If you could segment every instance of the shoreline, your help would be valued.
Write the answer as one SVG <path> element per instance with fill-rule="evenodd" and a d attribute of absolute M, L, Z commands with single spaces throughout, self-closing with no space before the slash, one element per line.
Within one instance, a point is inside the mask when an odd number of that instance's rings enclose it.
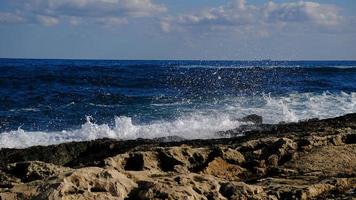
<path fill-rule="evenodd" d="M 186 197 L 193 199 L 308 199 L 318 198 L 331 199 L 356 198 L 356 192 L 356 113 L 334 118 L 320 120 L 316 119 L 301 122 L 281 124 L 266 124 L 256 125 L 253 130 L 243 130 L 239 128 L 218 133 L 233 137 L 201 140 L 187 140 L 177 137 L 150 139 L 125 140 L 103 139 L 81 142 L 72 142 L 46 146 L 35 146 L 23 149 L 0 149 L 0 199 L 28 199 L 32 198 L 43 199 L 89 199 L 158 199 L 180 199 Z M 242 132 L 242 136 L 234 137 Z"/>

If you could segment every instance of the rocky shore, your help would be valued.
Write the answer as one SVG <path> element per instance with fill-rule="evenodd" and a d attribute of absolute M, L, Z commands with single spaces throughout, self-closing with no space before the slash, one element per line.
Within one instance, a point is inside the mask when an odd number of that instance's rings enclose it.
<path fill-rule="evenodd" d="M 143 139 L 128 141 L 106 139 L 84 142 L 75 142 L 49 146 L 37 146 L 24 149 L 0 149 L 0 200 L 24 199 L 185 199 L 356 199 L 356 113 L 340 117 L 322 120 L 315 119 L 302 122 L 273 125 L 261 124 L 218 133 L 230 138 L 203 140 L 186 140 L 176 137 L 147 140 Z"/>

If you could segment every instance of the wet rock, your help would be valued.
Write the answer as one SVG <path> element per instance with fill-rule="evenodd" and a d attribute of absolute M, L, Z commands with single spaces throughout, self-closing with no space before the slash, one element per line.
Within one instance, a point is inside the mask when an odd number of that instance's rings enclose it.
<path fill-rule="evenodd" d="M 248 115 L 240 119 L 239 120 L 239 121 L 244 122 L 251 122 L 255 124 L 261 124 L 263 123 L 263 119 L 262 116 L 261 116 L 254 114 L 250 114 L 252 115 Z"/>
<path fill-rule="evenodd" d="M 159 142 L 181 142 L 187 139 L 184 138 L 179 136 L 166 136 L 168 137 L 163 137 L 155 138 L 152 140 Z"/>

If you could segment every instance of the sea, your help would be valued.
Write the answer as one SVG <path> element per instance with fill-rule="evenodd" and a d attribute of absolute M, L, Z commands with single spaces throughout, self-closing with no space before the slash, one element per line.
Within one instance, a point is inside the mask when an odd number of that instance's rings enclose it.
<path fill-rule="evenodd" d="M 84 141 L 102 138 L 111 138 L 123 140 L 142 138 L 153 138 L 171 136 L 177 136 L 189 139 L 203 139 L 221 137 L 216 132 L 233 129 L 247 123 L 240 120 L 244 116 L 255 114 L 262 116 L 264 123 L 274 124 L 282 122 L 295 122 L 315 118 L 329 118 L 356 112 L 356 61 L 274 61 L 270 60 L 252 61 L 214 61 L 196 60 L 192 61 L 176 60 L 72 60 L 50 59 L 0 59 L 0 148 L 23 148 L 36 145 L 47 145 L 73 141 Z"/>

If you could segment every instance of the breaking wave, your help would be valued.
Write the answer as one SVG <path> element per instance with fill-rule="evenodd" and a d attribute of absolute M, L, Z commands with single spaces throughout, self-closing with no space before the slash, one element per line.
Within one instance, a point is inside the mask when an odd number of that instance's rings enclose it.
<path fill-rule="evenodd" d="M 237 127 L 243 124 L 238 119 L 250 114 L 256 114 L 262 116 L 265 123 L 293 122 L 313 118 L 326 118 L 339 116 L 349 113 L 356 112 L 356 93 L 353 92 L 349 93 L 344 92 L 336 93 L 325 92 L 321 94 L 307 93 L 294 93 L 284 96 L 275 97 L 267 94 L 251 97 L 238 97 L 221 100 L 216 107 L 193 110 L 172 120 L 166 120 L 154 121 L 147 123 L 135 123 L 133 118 L 122 116 L 115 117 L 114 125 L 94 123 L 91 117 L 87 117 L 87 121 L 79 129 L 58 131 L 27 131 L 20 128 L 16 130 L 8 131 L 0 133 L 0 148 L 23 148 L 36 145 L 46 145 L 55 144 L 72 141 L 83 141 L 92 140 L 100 138 L 130 139 L 145 138 L 152 138 L 170 136 L 179 136 L 188 139 L 202 139 L 219 137 L 214 133 L 221 131 L 232 129 Z"/>

